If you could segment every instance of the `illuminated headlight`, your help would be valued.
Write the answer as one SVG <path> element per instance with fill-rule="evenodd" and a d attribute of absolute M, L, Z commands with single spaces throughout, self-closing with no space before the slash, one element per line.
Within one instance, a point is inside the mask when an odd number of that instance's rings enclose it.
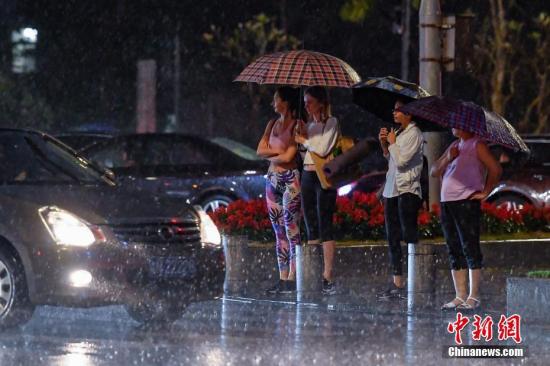
<path fill-rule="evenodd" d="M 52 238 L 58 245 L 74 246 L 81 247 L 87 247 L 97 242 L 105 242 L 105 236 L 99 227 L 91 225 L 75 215 L 69 212 L 54 206 L 47 206 L 39 209 L 39 213 L 41 218 Z"/>
<path fill-rule="evenodd" d="M 200 223 L 201 241 L 202 243 L 208 245 L 221 246 L 221 236 L 217 227 L 213 221 L 207 213 L 199 206 L 193 206 L 197 211 L 199 215 L 201 224 Z"/>
<path fill-rule="evenodd" d="M 70 274 L 69 279 L 72 286 L 77 287 L 85 287 L 89 285 L 92 281 L 92 277 L 91 273 L 85 270 L 76 270 Z"/>
<path fill-rule="evenodd" d="M 351 183 L 341 187 L 337 189 L 338 196 L 345 196 L 349 194 L 353 189 L 355 187 L 355 183 Z"/>

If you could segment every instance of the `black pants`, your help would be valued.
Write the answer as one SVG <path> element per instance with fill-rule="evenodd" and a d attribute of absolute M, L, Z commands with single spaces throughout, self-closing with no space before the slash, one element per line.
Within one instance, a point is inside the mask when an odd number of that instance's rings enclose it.
<path fill-rule="evenodd" d="M 411 193 L 405 193 L 396 197 L 388 198 L 384 198 L 384 207 L 385 225 L 389 251 L 390 260 L 392 267 L 393 275 L 401 276 L 403 273 L 403 264 L 401 245 L 401 239 L 407 243 L 418 243 L 418 211 L 421 205 L 421 200 L 419 196 Z"/>
<path fill-rule="evenodd" d="M 316 172 L 304 170 L 302 176 L 301 182 L 302 196 L 302 205 L 304 213 L 304 220 L 306 227 L 308 241 L 319 240 L 323 242 L 334 240 L 332 217 L 335 210 L 337 191 L 333 189 L 326 190 L 322 188 Z"/>
<path fill-rule="evenodd" d="M 471 269 L 480 269 L 483 265 L 483 258 L 480 246 L 480 229 L 481 205 L 479 200 L 460 200 L 460 201 L 441 202 L 441 219 L 442 227 L 448 249 L 450 266 L 452 270 Z"/>

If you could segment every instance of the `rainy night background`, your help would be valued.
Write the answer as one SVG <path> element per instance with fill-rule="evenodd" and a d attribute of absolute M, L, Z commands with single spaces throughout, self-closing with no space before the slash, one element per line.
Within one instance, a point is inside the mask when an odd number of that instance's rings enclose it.
<path fill-rule="evenodd" d="M 86 132 L 113 134 L 138 132 L 138 62 L 153 61 L 156 74 L 153 122 L 146 127 L 148 132 L 175 132 L 233 139 L 254 149 L 267 121 L 274 116 L 271 104 L 275 87 L 233 82 L 236 76 L 259 55 L 293 49 L 305 49 L 331 54 L 348 62 L 362 78 L 391 75 L 417 83 L 419 70 L 419 0 L 203 0 L 102 0 L 90 1 L 60 0 L 0 0 L 0 128 L 31 128 L 55 135 Z M 547 322 L 525 324 L 522 330 L 529 357 L 514 359 L 482 359 L 454 360 L 442 357 L 443 348 L 454 343 L 446 324 L 455 320 L 455 314 L 441 314 L 439 308 L 411 314 L 403 303 L 392 304 L 376 302 L 373 294 L 389 279 L 385 246 L 378 248 L 339 249 L 335 271 L 342 292 L 331 299 L 299 306 L 294 298 L 238 297 L 216 298 L 190 304 L 174 324 L 150 327 L 135 322 L 121 306 L 80 309 L 40 306 L 25 327 L 0 330 L 0 365 L 100 366 L 104 365 L 544 365 L 549 355 L 550 329 Z M 441 0 L 443 15 L 456 15 L 455 69 L 442 73 L 442 94 L 476 102 L 503 116 L 524 136 L 550 134 L 550 3 L 546 0 Z M 548 237 L 521 246 L 494 245 L 487 256 L 495 265 L 487 270 L 487 313 L 497 319 L 506 310 L 506 277 L 534 269 L 548 269 Z M 334 89 L 331 93 L 334 114 L 340 119 L 343 133 L 357 138 L 376 137 L 384 122 L 353 104 L 349 89 Z M 255 264 L 249 273 L 252 285 L 259 291 L 277 275 L 273 249 L 266 246 L 254 249 Z M 436 272 L 446 279 L 435 289 L 438 303 L 453 292 L 446 265 L 437 262 Z M 477 345 L 468 327 L 464 333 L 465 345 Z M 516 345 L 511 341 L 499 342 L 495 339 L 488 345 Z"/>

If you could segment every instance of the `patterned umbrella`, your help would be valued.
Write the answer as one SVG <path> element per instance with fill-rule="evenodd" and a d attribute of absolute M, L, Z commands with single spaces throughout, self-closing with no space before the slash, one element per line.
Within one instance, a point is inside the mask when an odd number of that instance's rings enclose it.
<path fill-rule="evenodd" d="M 305 86 L 350 87 L 360 81 L 360 77 L 354 69 L 345 62 L 336 57 L 321 53 L 304 50 L 280 52 L 262 56 L 246 67 L 234 81 L 251 82 L 262 84 L 269 84 Z"/>
<path fill-rule="evenodd" d="M 454 99 L 448 97 L 430 96 L 405 105 L 400 108 L 402 112 L 411 114 L 424 122 L 436 124 L 448 128 L 456 128 L 473 133 L 491 142 L 505 146 L 514 150 L 529 153 L 529 149 L 510 123 L 501 116 L 494 112 L 489 111 L 475 103 Z"/>
<path fill-rule="evenodd" d="M 353 86 L 353 102 L 369 112 L 375 115 L 385 121 L 393 121 L 392 111 L 397 98 L 401 98 L 410 101 L 429 96 L 429 93 L 416 84 L 412 83 L 390 76 L 384 77 L 370 77 L 365 81 Z"/>

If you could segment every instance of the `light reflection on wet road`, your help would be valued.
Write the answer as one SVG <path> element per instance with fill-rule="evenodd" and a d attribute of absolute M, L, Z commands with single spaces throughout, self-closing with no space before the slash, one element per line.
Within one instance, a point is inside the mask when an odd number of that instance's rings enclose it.
<path fill-rule="evenodd" d="M 478 359 L 452 360 L 442 358 L 442 345 L 452 345 L 453 336 L 446 332 L 446 324 L 454 319 L 454 315 L 433 314 L 414 317 L 401 314 L 376 314 L 365 311 L 332 311 L 301 306 L 216 300 L 192 305 L 178 322 L 167 328 L 150 329 L 140 326 L 129 318 L 122 307 L 111 307 L 83 310 L 45 307 L 39 309 L 29 324 L 24 329 L 5 331 L 0 334 L 0 365 L 94 366 L 99 365 L 310 365 L 485 365 L 509 365 L 513 364 L 544 365 L 549 355 L 550 327 L 524 325 L 522 331 L 531 357 L 513 361 L 509 359 L 489 360 Z M 477 344 L 467 335 L 472 332 L 464 332 L 465 344 Z"/>

